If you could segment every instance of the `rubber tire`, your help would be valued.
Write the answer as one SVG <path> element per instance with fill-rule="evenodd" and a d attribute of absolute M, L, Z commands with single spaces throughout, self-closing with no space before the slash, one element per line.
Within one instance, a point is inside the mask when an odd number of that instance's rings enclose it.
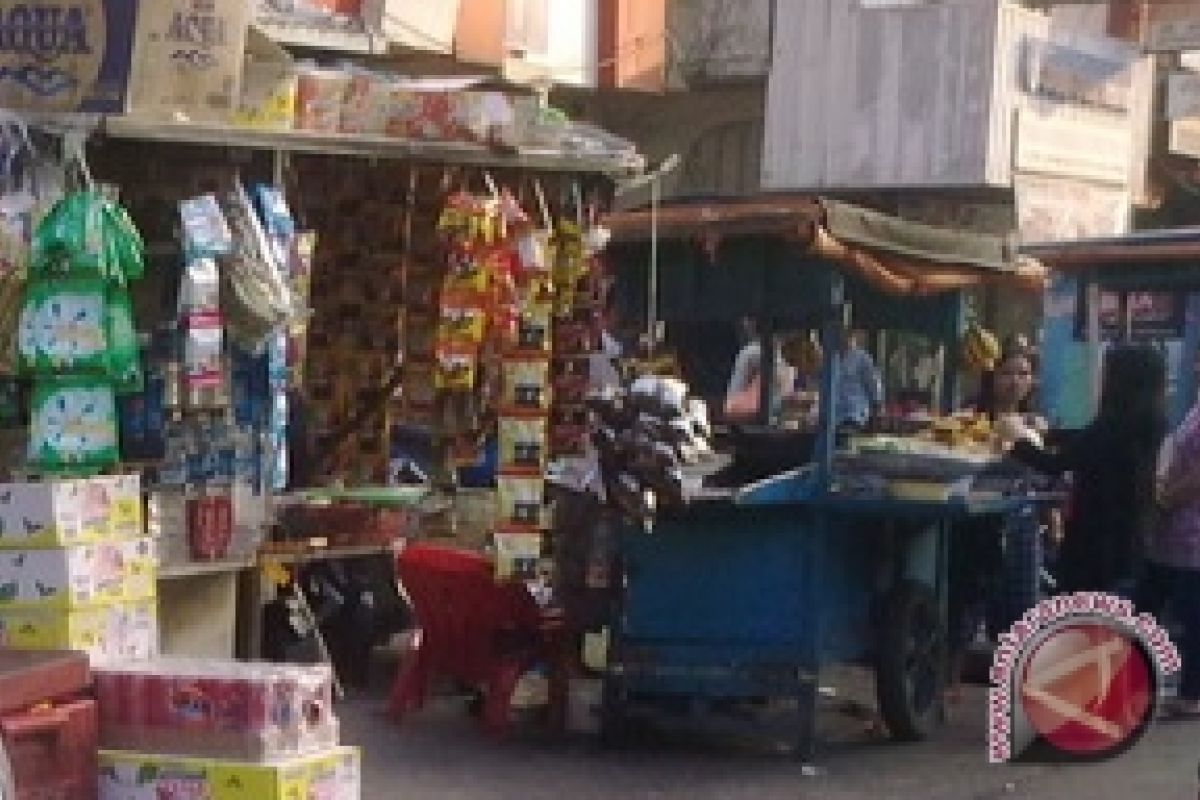
<path fill-rule="evenodd" d="M 892 739 L 908 742 L 925 740 L 942 718 L 943 696 L 946 682 L 947 640 L 945 626 L 940 622 L 936 594 L 923 584 L 907 580 L 897 585 L 889 594 L 882 626 L 879 632 L 879 645 L 876 669 L 876 690 L 880 711 Z M 915 689 L 910 673 L 909 655 L 913 648 L 914 636 L 921 631 L 919 648 L 926 685 Z"/>

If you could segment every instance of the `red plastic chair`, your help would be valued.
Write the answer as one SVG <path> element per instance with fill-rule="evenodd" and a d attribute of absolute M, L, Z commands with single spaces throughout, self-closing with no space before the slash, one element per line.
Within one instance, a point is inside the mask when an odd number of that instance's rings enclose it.
<path fill-rule="evenodd" d="M 520 677 L 541 660 L 551 667 L 551 702 L 556 722 L 562 694 L 560 676 L 562 624 L 560 614 L 542 611 L 523 585 L 496 583 L 491 563 L 479 553 L 426 544 L 410 544 L 397 555 L 397 574 L 413 606 L 421 636 L 413 657 L 401 662 L 391 694 L 388 711 L 395 720 L 423 707 L 435 677 L 449 678 L 483 692 L 482 720 L 491 734 L 504 735 L 511 721 L 511 700 Z"/>

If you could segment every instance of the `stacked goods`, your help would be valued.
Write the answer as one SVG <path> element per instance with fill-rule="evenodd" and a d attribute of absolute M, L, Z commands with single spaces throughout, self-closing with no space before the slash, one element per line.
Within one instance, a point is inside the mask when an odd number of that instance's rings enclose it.
<path fill-rule="evenodd" d="M 100 799 L 122 800 L 129 797 L 198 796 L 217 798 L 256 798 L 327 797 L 336 800 L 356 800 L 359 796 L 359 751 L 339 746 L 339 724 L 332 707 L 333 675 L 328 666 L 294 666 L 202 660 L 155 660 L 101 667 L 95 676 L 100 718 Z"/>
<path fill-rule="evenodd" d="M 593 421 L 592 441 L 597 453 L 606 499 L 630 518 L 647 521 L 660 508 L 678 507 L 688 502 L 683 468 L 705 463 L 713 454 L 710 443 L 711 429 L 705 404 L 700 400 L 688 397 L 688 387 L 682 382 L 672 378 L 644 377 L 635 381 L 629 390 L 611 390 L 594 394 L 588 399 Z"/>
<path fill-rule="evenodd" d="M 71 194 L 55 205 L 36 231 L 19 324 L 18 349 L 20 368 L 34 378 L 28 459 L 30 464 L 50 474 L 99 472 L 118 463 L 116 394 L 140 391 L 142 381 L 139 351 L 127 286 L 143 274 L 144 246 L 126 211 L 98 193 L 90 191 Z"/>
<path fill-rule="evenodd" d="M 18 649 L 41 650 L 69 649 L 85 651 L 97 662 L 117 658 L 146 658 L 157 652 L 156 557 L 154 541 L 145 537 L 139 477 L 134 474 L 108 477 L 0 485 L 0 644 Z"/>

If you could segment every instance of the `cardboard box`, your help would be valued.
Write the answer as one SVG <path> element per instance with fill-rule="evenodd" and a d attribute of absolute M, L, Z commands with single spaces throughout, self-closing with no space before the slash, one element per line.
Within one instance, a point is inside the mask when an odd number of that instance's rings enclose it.
<path fill-rule="evenodd" d="M 285 53 L 256 48 L 252 46 L 244 61 L 242 86 L 238 106 L 233 115 L 234 124 L 255 129 L 272 130 L 287 130 L 293 128 L 297 107 L 298 78 L 295 66 Z"/>
<path fill-rule="evenodd" d="M 146 529 L 140 475 L 136 474 L 109 476 L 95 479 L 108 485 L 111 493 L 111 515 L 109 536 L 115 540 L 128 540 L 146 537 Z"/>
<path fill-rule="evenodd" d="M 15 111 L 107 113 L 123 112 L 131 62 L 132 34 L 139 7 L 147 5 L 136 0 L 106 0 L 65 5 L 33 4 L 5 2 L 0 9 L 6 17 L 4 42 L 0 52 L 0 107 Z M 21 22 L 17 8 L 25 11 L 25 25 Z"/>
<path fill-rule="evenodd" d="M 109 537 L 111 518 L 111 498 L 103 482 L 90 480 L 53 480 L 36 482 L 0 484 L 0 550 L 66 547 L 102 541 Z"/>
<path fill-rule="evenodd" d="M 134 602 L 155 598 L 157 594 L 158 557 L 156 541 L 150 538 L 143 538 L 119 543 L 115 546 L 121 549 L 124 570 L 120 598 L 125 601 Z"/>
<path fill-rule="evenodd" d="M 113 543 L 47 550 L 10 550 L 0 553 L 0 608 L 78 608 L 122 599 L 126 581 L 125 558 L 121 545 Z"/>
<path fill-rule="evenodd" d="M 84 652 L 97 661 L 152 658 L 158 651 L 157 603 L 151 599 L 134 603 L 121 603 L 68 610 L 54 609 L 13 609 L 0 611 L 0 646 L 21 650 L 76 650 Z"/>
<path fill-rule="evenodd" d="M 358 748 L 340 747 L 325 755 L 303 758 L 278 764 L 254 764 L 201 759 L 191 759 L 108 751 L 99 753 L 99 799 L 106 800 L 152 800 L 164 797 L 202 797 L 208 800 L 282 800 L 294 798 L 321 798 L 325 800 L 358 800 L 361 796 L 361 757 Z"/>
<path fill-rule="evenodd" d="M 151 3 L 142 3 L 138 15 L 129 92 L 131 114 L 150 118 L 227 124 L 239 103 L 244 59 L 252 4 L 241 0 L 157 0 Z M 187 24 L 179 25 L 176 20 L 186 20 Z"/>

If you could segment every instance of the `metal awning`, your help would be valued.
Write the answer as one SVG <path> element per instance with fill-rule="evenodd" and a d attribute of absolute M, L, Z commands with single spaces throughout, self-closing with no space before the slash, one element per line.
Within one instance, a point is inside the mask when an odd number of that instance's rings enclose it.
<path fill-rule="evenodd" d="M 1023 252 L 1055 269 L 1064 271 L 1117 266 L 1135 268 L 1152 266 L 1174 268 L 1200 267 L 1200 228 L 1188 227 L 1139 232 L 1119 237 L 1082 239 L 1062 242 L 1030 244 L 1020 248 Z"/>
<path fill-rule="evenodd" d="M 991 283 L 1003 283 L 1040 292 L 1046 285 L 1046 271 L 1035 259 L 1019 255 L 1005 238 L 949 230 L 913 222 L 832 200 L 812 197 L 759 197 L 750 199 L 691 204 L 679 203 L 660 208 L 655 219 L 650 210 L 612 213 L 605 218 L 605 225 L 612 231 L 614 243 L 646 241 L 656 232 L 661 240 L 694 239 L 710 244 L 723 238 L 750 236 L 776 237 L 800 243 L 816 255 L 833 262 L 887 294 L 928 295 Z"/>

